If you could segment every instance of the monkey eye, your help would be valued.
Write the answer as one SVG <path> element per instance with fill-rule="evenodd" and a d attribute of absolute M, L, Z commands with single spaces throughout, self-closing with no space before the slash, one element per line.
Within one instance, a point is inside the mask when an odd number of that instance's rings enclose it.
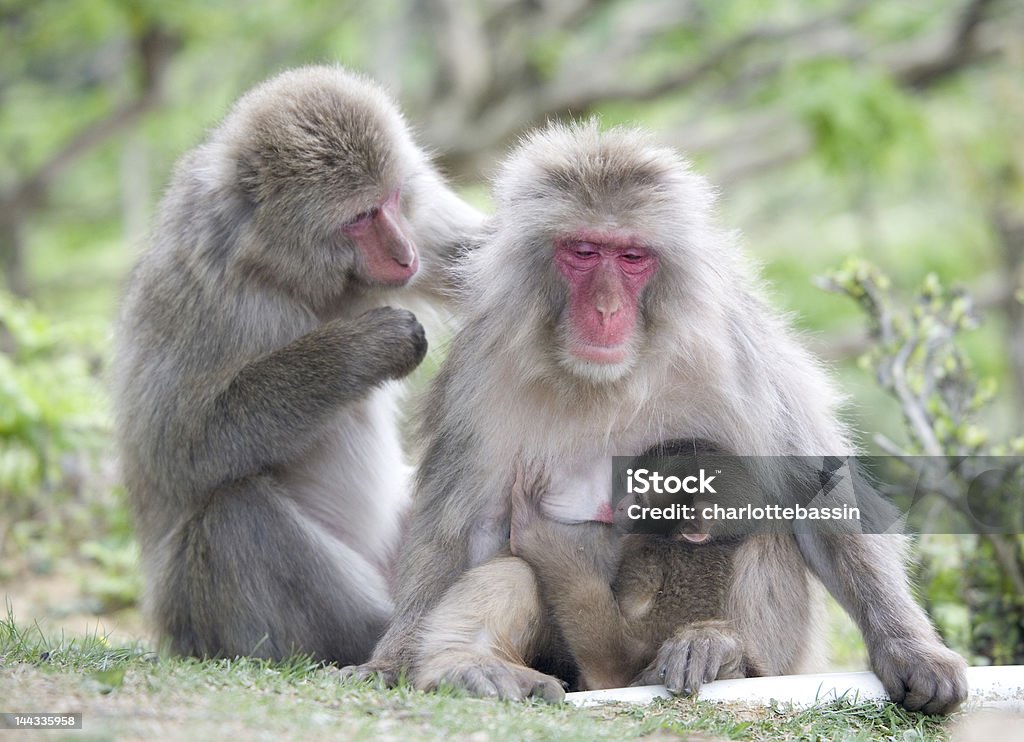
<path fill-rule="evenodd" d="M 342 228 L 347 231 L 359 230 L 366 227 L 377 215 L 380 209 L 376 206 L 369 210 L 362 212 L 349 221 L 344 224 Z"/>
<path fill-rule="evenodd" d="M 572 255 L 578 259 L 588 261 L 599 257 L 599 252 L 596 246 L 586 242 L 582 242 L 571 246 Z"/>
<path fill-rule="evenodd" d="M 641 272 L 647 269 L 653 259 L 650 253 L 643 250 L 633 249 L 617 255 L 623 270 L 630 273 Z"/>

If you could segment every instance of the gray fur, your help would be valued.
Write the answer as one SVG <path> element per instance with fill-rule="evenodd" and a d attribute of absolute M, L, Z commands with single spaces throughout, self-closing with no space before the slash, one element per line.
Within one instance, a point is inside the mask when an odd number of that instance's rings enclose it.
<path fill-rule="evenodd" d="M 336 67 L 308 67 L 283 73 L 246 93 L 205 141 L 181 159 L 161 204 L 151 241 L 127 282 L 117 328 L 113 382 L 123 473 L 133 509 L 147 586 L 146 607 L 162 642 L 175 652 L 203 656 L 254 655 L 279 658 L 299 651 L 337 662 L 364 661 L 390 616 L 389 565 L 409 493 L 395 419 L 395 383 L 418 365 L 427 347 L 422 327 L 411 312 L 386 305 L 408 298 L 443 296 L 445 268 L 476 233 L 481 217 L 452 193 L 413 141 L 397 108 L 376 84 Z M 362 277 L 359 253 L 339 228 L 396 189 L 421 257 L 421 272 L 401 290 L 376 286 Z"/>
<path fill-rule="evenodd" d="M 466 320 L 432 389 L 423 424 L 425 447 L 411 518 L 399 560 L 395 621 L 360 674 L 377 672 L 393 679 L 401 668 L 435 660 L 418 656 L 417 647 L 431 644 L 421 631 L 424 618 L 463 572 L 508 548 L 510 494 L 516 460 L 535 462 L 547 470 L 613 455 L 636 455 L 660 440 L 703 438 L 741 456 L 843 456 L 856 450 L 836 411 L 841 399 L 824 370 L 803 348 L 782 317 L 766 305 L 757 273 L 736 247 L 735 237 L 715 224 L 713 191 L 674 151 L 655 147 L 643 133 L 629 128 L 603 132 L 593 123 L 569 126 L 555 124 L 530 135 L 506 162 L 495 184 L 497 210 L 483 245 L 470 256 L 464 273 Z M 949 712 L 967 695 L 963 659 L 944 647 L 907 588 L 901 545 L 892 537 L 802 535 L 759 551 L 738 566 L 732 598 L 745 629 L 768 643 L 784 638 L 772 663 L 781 669 L 800 666 L 817 638 L 814 592 L 807 580 L 808 565 L 857 620 L 866 639 L 872 664 L 895 701 L 930 712 Z M 582 227 L 622 229 L 641 235 L 661 262 L 642 298 L 640 331 L 622 368 L 603 369 L 568 359 L 560 343 L 567 292 L 552 264 L 553 240 Z M 458 663 L 449 663 L 445 677 L 458 679 Z"/>

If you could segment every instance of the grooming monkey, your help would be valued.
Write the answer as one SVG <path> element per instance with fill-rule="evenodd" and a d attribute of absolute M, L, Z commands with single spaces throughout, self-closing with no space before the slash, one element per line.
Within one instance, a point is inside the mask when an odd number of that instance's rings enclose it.
<path fill-rule="evenodd" d="M 131 501 L 147 585 L 147 608 L 163 643 L 176 653 L 205 657 L 246 655 L 279 658 L 301 651 L 322 660 L 347 663 L 365 661 L 392 614 L 389 572 L 409 484 L 395 419 L 396 381 L 415 369 L 427 351 L 423 328 L 411 312 L 388 305 L 405 297 L 438 297 L 445 291 L 444 271 L 479 229 L 480 215 L 451 192 L 412 138 L 397 108 L 377 84 L 336 67 L 308 67 L 283 73 L 246 93 L 206 141 L 181 158 L 161 205 L 151 241 L 128 280 L 117 330 L 114 386 L 123 473 Z"/>
<path fill-rule="evenodd" d="M 733 559 L 744 538 L 738 536 L 712 537 L 699 515 L 687 520 L 654 520 L 659 533 L 635 533 L 637 523 L 626 514 L 632 505 L 663 507 L 681 499 L 625 495 L 615 508 L 614 525 L 596 521 L 568 524 L 546 517 L 541 508 L 552 495 L 542 476 L 529 479 L 520 471 L 512 490 L 511 552 L 533 568 L 544 607 L 552 615 L 578 673 L 578 686 L 586 690 L 663 682 L 671 692 L 696 693 L 702 683 L 716 679 L 759 676 L 768 673 L 756 654 L 727 618 L 729 591 L 733 581 Z M 680 441 L 660 445 L 640 457 L 641 462 L 649 456 L 687 456 L 696 463 L 698 452 L 719 453 L 700 442 Z"/>
<path fill-rule="evenodd" d="M 517 462 L 528 462 L 550 477 L 553 491 L 591 497 L 612 455 L 636 455 L 662 440 L 701 439 L 741 456 L 845 456 L 855 448 L 836 413 L 837 396 L 829 379 L 778 315 L 762 301 L 759 283 L 729 235 L 714 223 L 712 190 L 673 151 L 653 146 L 644 134 L 625 128 L 602 133 L 594 123 L 574 126 L 552 125 L 529 136 L 505 164 L 495 185 L 496 211 L 487 240 L 469 257 L 466 270 L 468 316 L 436 378 L 423 425 L 426 447 L 397 571 L 396 617 L 368 663 L 349 672 L 393 679 L 405 668 L 420 688 L 447 682 L 486 696 L 561 698 L 561 684 L 526 665 L 546 656 L 550 628 L 532 568 L 509 553 L 511 491 Z M 815 575 L 854 618 L 866 639 L 872 667 L 895 702 L 932 713 L 953 711 L 966 696 L 965 661 L 943 645 L 908 588 L 901 543 L 894 537 L 801 531 L 746 540 L 734 554 L 729 616 L 740 635 L 754 640 L 767 667 L 793 673 L 809 666 L 821 637 Z M 785 501 L 782 483 L 770 494 Z"/>

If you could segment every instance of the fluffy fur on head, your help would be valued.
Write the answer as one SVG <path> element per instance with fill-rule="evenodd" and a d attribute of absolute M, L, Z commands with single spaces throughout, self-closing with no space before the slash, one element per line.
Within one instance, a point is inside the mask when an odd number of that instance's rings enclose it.
<path fill-rule="evenodd" d="M 525 137 L 501 168 L 494 184 L 496 211 L 483 244 L 470 256 L 464 268 L 466 328 L 454 351 L 478 356 L 502 399 L 518 394 L 551 411 L 552 420 L 580 421 L 581 434 L 614 436 L 616 430 L 643 427 L 649 440 L 707 435 L 736 452 L 763 453 L 839 451 L 848 447 L 833 414 L 837 400 L 826 376 L 793 338 L 784 321 L 763 302 L 755 270 L 737 248 L 735 236 L 716 224 L 714 189 L 674 151 L 657 145 L 644 130 L 621 127 L 602 131 L 596 121 L 572 124 L 552 124 Z M 659 258 L 659 269 L 643 290 L 637 332 L 625 362 L 606 368 L 570 357 L 563 349 L 567 289 L 553 262 L 555 240 L 582 229 L 615 230 L 633 234 Z M 457 377 L 468 400 L 488 395 L 485 382 Z M 483 424 L 493 417 L 492 404 L 482 404 Z M 511 421 L 502 413 L 502 426 Z"/>
<path fill-rule="evenodd" d="M 225 256 L 233 272 L 280 288 L 317 306 L 329 301 L 350 283 L 356 258 L 352 244 L 339 232 L 342 225 L 377 204 L 396 189 L 402 189 L 403 199 L 416 198 L 414 182 L 430 169 L 426 156 L 413 142 L 401 114 L 389 95 L 375 82 L 339 67 L 318 66 L 289 70 L 252 89 L 237 102 L 223 122 L 180 164 L 171 188 L 201 202 L 222 204 L 231 210 L 222 220 L 241 226 L 234 252 Z M 209 242 L 223 249 L 230 242 L 220 238 Z"/>

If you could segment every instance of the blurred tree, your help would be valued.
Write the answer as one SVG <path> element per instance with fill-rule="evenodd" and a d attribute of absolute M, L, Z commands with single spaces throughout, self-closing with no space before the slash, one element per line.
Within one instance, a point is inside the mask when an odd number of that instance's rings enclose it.
<path fill-rule="evenodd" d="M 970 297 L 961 290 L 947 292 L 933 274 L 926 279 L 909 312 L 901 311 L 888 292 L 888 280 L 872 266 L 855 260 L 825 280 L 825 287 L 856 300 L 869 319 L 873 344 L 862 361 L 873 369 L 881 386 L 898 400 L 910 433 L 910 444 L 902 447 L 880 435 L 876 440 L 884 452 L 903 461 L 921 476 L 918 494 L 933 493 L 942 496 L 950 508 L 967 516 L 966 522 L 974 523 L 978 514 L 971 509 L 984 505 L 997 508 L 984 521 L 998 523 L 1017 523 L 1021 494 L 1016 486 L 972 504 L 965 495 L 999 456 L 1016 456 L 1006 464 L 1019 466 L 1024 452 L 1024 435 L 1000 442 L 977 424 L 977 412 L 994 397 L 993 385 L 980 383 L 958 341 L 960 334 L 977 326 Z M 964 575 L 955 599 L 964 603 L 969 611 L 969 640 L 972 653 L 994 664 L 1024 664 L 1024 534 L 983 532 L 971 540 L 958 563 L 949 568 Z M 942 575 L 932 575 L 932 583 L 946 583 Z"/>
<path fill-rule="evenodd" d="M 7 73 L 0 81 L 0 96 L 16 83 L 16 76 L 31 79 L 47 89 L 47 94 L 71 97 L 74 106 L 94 108 L 98 92 L 130 87 L 124 101 L 102 106 L 102 112 L 72 130 L 58 134 L 56 141 L 40 154 L 37 147 L 23 148 L 24 142 L 10 141 L 8 154 L 13 166 L 2 174 L 0 197 L 0 269 L 10 290 L 25 296 L 29 287 L 24 265 L 26 223 L 36 210 L 43 208 L 56 181 L 79 159 L 109 139 L 134 127 L 144 114 L 160 102 L 165 71 L 181 40 L 161 19 L 147 12 L 142 2 L 68 4 L 48 2 L 6 2 L 1 9 L 0 41 Z M 21 126 L 33 127 L 34 133 L 54 137 L 44 121 L 20 121 Z M 96 45 L 95 33 L 110 30 L 109 23 L 124 33 Z"/>
<path fill-rule="evenodd" d="M 386 33 L 403 41 L 386 45 L 399 53 L 377 63 L 381 75 L 396 82 L 416 78 L 405 98 L 427 137 L 452 170 L 476 176 L 523 131 L 553 118 L 588 115 L 615 103 L 645 104 L 670 98 L 685 115 L 664 129 L 682 133 L 677 143 L 690 151 L 728 151 L 740 144 L 747 155 L 726 169 L 730 178 L 805 155 L 814 142 L 813 135 L 778 149 L 772 142 L 792 136 L 792 131 L 820 134 L 787 105 L 822 63 L 887 81 L 893 87 L 922 92 L 970 66 L 993 59 L 1018 45 L 1024 14 L 1012 4 L 988 0 L 949 1 L 897 10 L 878 2 L 749 3 L 706 0 L 651 0 L 641 3 L 604 0 L 496 0 L 442 1 L 412 3 L 410 13 L 398 15 Z M 879 131 L 869 118 L 857 122 L 858 109 L 873 108 L 879 115 L 894 98 L 849 100 L 849 85 L 831 90 L 833 111 L 852 113 L 850 124 L 869 123 L 846 133 L 863 142 Z M 727 113 L 735 114 L 725 135 L 714 125 Z M 851 156 L 862 153 L 865 147 L 850 147 Z M 757 143 L 760 157 L 750 150 L 749 143 Z"/>

